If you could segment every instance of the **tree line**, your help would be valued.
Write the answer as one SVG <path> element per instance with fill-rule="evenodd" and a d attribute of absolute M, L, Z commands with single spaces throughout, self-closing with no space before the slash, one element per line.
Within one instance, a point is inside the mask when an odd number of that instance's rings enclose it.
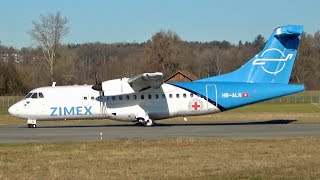
<path fill-rule="evenodd" d="M 21 95 L 26 93 L 32 89 L 38 87 L 51 85 L 52 81 L 56 81 L 58 85 L 89 84 L 94 84 L 96 78 L 102 81 L 116 78 L 129 77 L 146 72 L 163 72 L 165 77 L 167 77 L 180 70 L 185 70 L 190 72 L 199 78 L 203 78 L 217 75 L 229 72 L 240 67 L 257 53 L 262 50 L 266 42 L 264 37 L 259 35 L 251 42 L 244 42 L 240 41 L 236 45 L 226 41 L 194 42 L 183 41 L 176 32 L 170 31 L 161 31 L 154 34 L 147 42 L 137 43 L 101 43 L 101 42 L 78 44 L 60 44 L 59 41 L 51 47 L 47 46 L 47 48 L 55 48 L 50 56 L 41 44 L 37 48 L 29 47 L 24 47 L 20 49 L 6 46 L 0 43 L 0 95 Z M 320 76 L 320 32 L 316 32 L 314 35 L 303 33 L 300 44 L 297 59 L 290 80 L 291 83 L 296 83 L 305 84 L 307 90 L 319 90 L 320 86 L 319 82 Z M 54 63 L 48 65 L 44 62 L 50 62 L 49 58 L 54 56 Z M 66 19 L 62 18 L 64 24 L 68 23 Z"/>

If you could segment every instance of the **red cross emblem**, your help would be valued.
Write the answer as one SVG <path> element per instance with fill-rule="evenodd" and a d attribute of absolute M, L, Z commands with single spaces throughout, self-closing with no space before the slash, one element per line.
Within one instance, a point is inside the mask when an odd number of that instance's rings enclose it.
<path fill-rule="evenodd" d="M 200 104 L 199 106 L 198 102 L 194 102 L 192 106 L 192 107 L 195 111 L 199 109 L 197 108 L 200 108 Z"/>

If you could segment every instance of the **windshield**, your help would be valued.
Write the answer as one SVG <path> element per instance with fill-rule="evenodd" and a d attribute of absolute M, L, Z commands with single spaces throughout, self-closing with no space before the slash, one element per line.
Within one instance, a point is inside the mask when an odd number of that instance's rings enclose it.
<path fill-rule="evenodd" d="M 31 98 L 36 99 L 38 98 L 38 93 L 33 93 L 33 96 L 32 94 Z"/>
<path fill-rule="evenodd" d="M 31 97 L 33 93 L 29 93 L 24 97 L 26 98 L 30 98 Z"/>
<path fill-rule="evenodd" d="M 28 93 L 25 97 L 25 99 L 29 98 L 36 99 L 44 98 L 44 96 L 42 92 L 36 93 L 38 92 L 33 92 L 35 93 Z"/>

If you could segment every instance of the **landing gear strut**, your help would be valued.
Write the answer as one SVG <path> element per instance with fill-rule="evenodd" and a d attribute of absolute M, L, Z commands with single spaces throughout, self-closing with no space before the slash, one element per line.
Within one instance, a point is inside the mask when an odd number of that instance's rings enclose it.
<path fill-rule="evenodd" d="M 27 124 L 28 122 L 28 128 L 36 128 L 36 120 L 31 120 L 29 118 Z"/>

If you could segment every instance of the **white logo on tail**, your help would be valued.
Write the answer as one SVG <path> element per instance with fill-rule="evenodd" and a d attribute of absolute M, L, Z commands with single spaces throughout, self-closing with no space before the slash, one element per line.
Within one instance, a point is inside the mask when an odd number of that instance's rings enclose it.
<path fill-rule="evenodd" d="M 271 49 L 268 49 L 261 54 L 261 58 L 258 58 L 253 61 L 252 65 L 260 65 L 265 72 L 270 74 L 274 74 L 275 75 L 283 70 L 286 64 L 286 61 L 292 58 L 293 56 L 293 54 L 288 54 L 286 58 L 284 54 L 284 53 L 278 49 L 274 48 L 269 48 Z M 268 62 L 284 62 L 281 67 L 279 65 L 274 71 L 268 70 L 263 66 Z M 276 51 L 280 53 L 282 58 L 275 59 L 267 58 L 263 57 L 266 55 L 264 54 L 270 51 Z"/>

